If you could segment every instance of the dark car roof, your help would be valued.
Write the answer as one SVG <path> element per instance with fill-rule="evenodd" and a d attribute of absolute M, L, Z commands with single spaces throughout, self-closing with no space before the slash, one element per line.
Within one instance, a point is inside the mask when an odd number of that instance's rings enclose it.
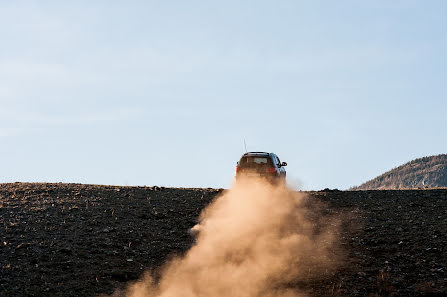
<path fill-rule="evenodd" d="M 244 156 L 269 156 L 273 153 L 263 152 L 248 152 L 243 155 Z"/>

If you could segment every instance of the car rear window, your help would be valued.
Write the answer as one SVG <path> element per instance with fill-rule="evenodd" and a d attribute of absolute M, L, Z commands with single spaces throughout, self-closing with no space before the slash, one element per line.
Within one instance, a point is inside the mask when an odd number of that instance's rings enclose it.
<path fill-rule="evenodd" d="M 273 165 L 272 159 L 270 157 L 254 156 L 244 156 L 246 157 L 242 157 L 239 163 L 239 167 L 244 168 L 250 168 L 264 166 L 269 166 Z"/>

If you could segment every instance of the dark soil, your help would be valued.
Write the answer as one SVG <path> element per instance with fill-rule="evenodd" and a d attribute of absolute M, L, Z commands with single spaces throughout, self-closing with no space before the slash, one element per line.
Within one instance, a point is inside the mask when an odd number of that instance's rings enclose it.
<path fill-rule="evenodd" d="M 200 212 L 222 189 L 186 189 L 151 187 L 125 187 L 67 184 L 37 184 L 15 183 L 0 185 L 0 296 L 81 296 L 86 297 L 112 293 L 115 289 L 124 287 L 128 281 L 137 279 L 145 270 L 157 268 L 171 256 L 184 253 L 194 243 L 187 230 L 196 224 Z M 308 290 L 310 296 L 447 296 L 447 189 L 425 190 L 381 191 L 333 191 L 309 192 L 310 197 L 328 204 L 331 211 L 343 215 L 344 223 L 339 236 L 345 255 L 345 262 L 332 277 L 297 285 Z"/>

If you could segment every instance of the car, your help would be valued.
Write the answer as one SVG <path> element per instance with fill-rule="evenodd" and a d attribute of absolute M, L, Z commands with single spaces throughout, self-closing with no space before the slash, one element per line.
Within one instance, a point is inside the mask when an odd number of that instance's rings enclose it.
<path fill-rule="evenodd" d="M 287 162 L 281 162 L 279 158 L 276 154 L 272 153 L 264 152 L 248 152 L 243 155 L 237 163 L 235 176 L 236 180 L 242 177 L 254 177 L 265 178 L 272 182 L 276 182 L 280 181 L 284 183 L 286 178 L 286 171 L 284 167 L 287 166 Z"/>

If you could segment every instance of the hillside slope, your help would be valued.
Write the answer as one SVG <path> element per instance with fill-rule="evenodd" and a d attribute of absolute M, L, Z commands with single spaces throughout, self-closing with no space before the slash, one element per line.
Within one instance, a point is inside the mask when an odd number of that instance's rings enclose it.
<path fill-rule="evenodd" d="M 194 240 L 188 234 L 188 230 L 197 222 L 199 214 L 222 190 L 218 189 L 186 189 L 154 187 L 125 187 L 70 184 L 16 184 L 0 184 L 0 264 L 0 296 L 17 297 L 37 296 L 74 297 L 97 297 L 102 293 L 109 294 L 135 280 L 147 269 L 152 270 L 160 266 L 174 254 L 182 254 L 194 244 Z M 319 280 L 290 283 L 291 288 L 306 289 L 308 297 L 325 296 L 447 296 L 447 255 L 446 251 L 447 233 L 447 189 L 429 190 L 377 191 L 332 191 L 306 192 L 313 206 L 319 201 L 329 205 L 330 212 L 343 214 L 343 224 L 337 236 L 344 251 L 346 263 L 334 274 Z"/>
<path fill-rule="evenodd" d="M 425 188 L 432 188 L 447 187 L 447 154 L 442 154 L 438 155 L 426 157 L 413 160 L 389 171 L 357 187 L 352 188 L 355 190 L 392 189 Z"/>

